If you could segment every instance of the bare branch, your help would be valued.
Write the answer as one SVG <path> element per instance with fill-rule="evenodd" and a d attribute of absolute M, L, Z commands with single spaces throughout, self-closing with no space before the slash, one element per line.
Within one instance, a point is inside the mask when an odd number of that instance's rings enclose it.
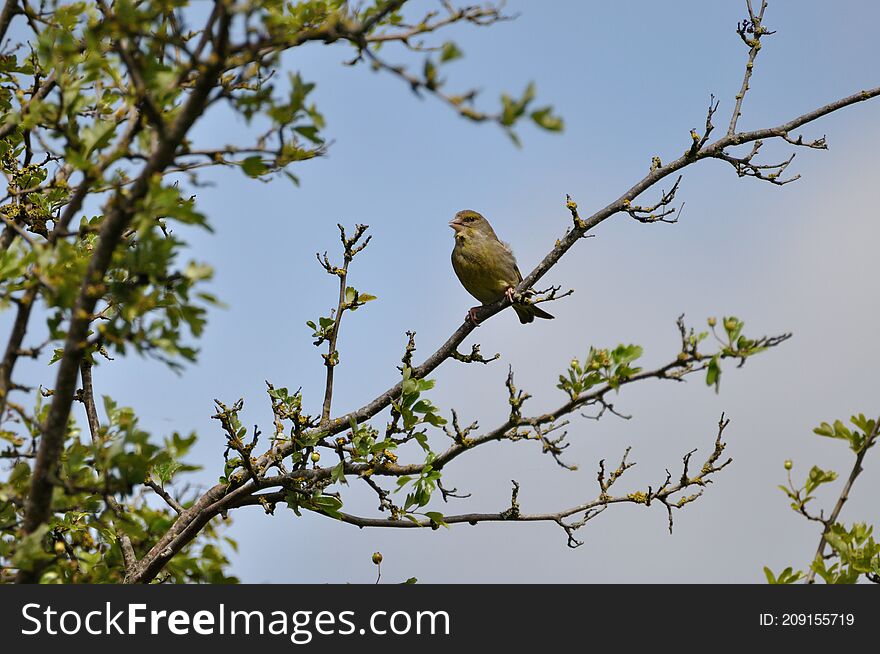
<path fill-rule="evenodd" d="M 100 436 L 100 424 L 94 399 L 94 394 L 92 378 L 92 362 L 84 358 L 80 365 L 80 369 L 82 384 L 82 391 L 79 399 L 83 402 L 86 411 L 87 419 L 91 437 L 93 443 L 98 443 Z"/>
<path fill-rule="evenodd" d="M 423 91 L 433 95 L 449 106 L 461 116 L 475 122 L 496 122 L 500 124 L 502 120 L 501 114 L 492 114 L 476 110 L 471 106 L 478 92 L 474 89 L 462 94 L 446 94 L 435 80 L 419 77 L 407 71 L 404 66 L 390 64 L 380 57 L 372 49 L 366 49 L 362 52 L 370 61 L 374 69 L 390 72 L 404 81 L 417 96 Z"/>
<path fill-rule="evenodd" d="M 120 547 L 123 557 L 123 562 L 126 578 L 134 571 L 138 563 L 130 537 L 119 530 L 115 529 Z M 124 510 L 112 495 L 105 493 L 104 498 L 106 503 L 110 508 L 116 519 L 120 520 L 124 519 Z"/>
<path fill-rule="evenodd" d="M 742 103 L 749 88 L 749 82 L 753 71 L 755 59 L 762 46 L 761 41 L 762 36 L 775 33 L 766 28 L 763 24 L 763 17 L 767 4 L 766 0 L 761 0 L 761 5 L 757 14 L 752 10 L 751 0 L 747 0 L 749 17 L 737 25 L 737 33 L 743 41 L 750 49 L 743 80 L 740 90 L 736 97 L 736 101 L 727 134 L 729 136 L 735 134 L 737 122 L 741 114 Z"/>
<path fill-rule="evenodd" d="M 143 483 L 150 488 L 166 502 L 176 513 L 181 514 L 184 510 L 183 506 L 175 499 L 160 485 L 150 478 L 147 478 Z"/>
<path fill-rule="evenodd" d="M 466 355 L 461 353 L 456 350 L 452 350 L 451 357 L 458 361 L 465 363 L 471 363 L 475 362 L 485 364 L 487 364 L 500 358 L 500 353 L 497 353 L 488 359 L 484 358 L 481 353 L 479 344 L 473 344 L 471 353 Z"/>
<path fill-rule="evenodd" d="M 649 506 L 654 499 L 663 504 L 670 516 L 670 531 L 672 510 L 682 507 L 698 498 L 703 488 L 712 482 L 712 476 L 731 463 L 732 459 L 717 463 L 726 445 L 722 439 L 722 434 L 729 421 L 722 416 L 713 450 L 702 465 L 699 473 L 693 476 L 687 475 L 687 462 L 680 480 L 673 484 L 665 482 L 656 490 L 638 491 L 618 496 L 610 496 L 606 491 L 634 464 L 626 461 L 630 448 L 626 450 L 618 467 L 606 480 L 604 466 L 604 461 L 600 462 L 599 482 L 601 491 L 597 498 L 556 512 L 530 514 L 522 512 L 519 503 L 520 484 L 513 480 L 510 507 L 497 513 L 471 513 L 443 516 L 443 523 L 451 525 L 462 523 L 473 525 L 483 522 L 555 522 L 567 533 L 569 547 L 577 547 L 581 544 L 572 534 L 611 505 L 627 503 Z M 436 529 L 439 525 L 433 518 L 403 520 L 399 518 L 370 518 L 340 512 L 340 521 L 360 527 L 403 528 L 425 528 Z M 268 503 L 272 504 L 283 501 L 283 491 L 242 497 L 233 506 L 243 506 Z M 701 488 L 695 495 L 679 495 L 684 491 L 695 486 Z M 580 515 L 580 519 L 573 522 L 565 522 L 565 518 Z M 689 460 L 692 453 L 685 455 L 685 461 Z"/>
<path fill-rule="evenodd" d="M 661 222 L 670 223 L 674 223 L 678 221 L 678 214 L 680 211 L 669 206 L 673 201 L 678 190 L 682 177 L 680 174 L 669 192 L 661 191 L 661 198 L 656 204 L 648 206 L 643 206 L 627 204 L 625 210 L 631 217 L 640 222 L 645 223 Z M 667 218 L 671 215 L 675 215 L 675 218 Z"/>
<path fill-rule="evenodd" d="M 415 25 L 398 25 L 397 28 L 403 28 L 396 31 L 368 35 L 364 40 L 368 43 L 385 43 L 394 41 L 402 43 L 414 49 L 423 50 L 424 48 L 411 45 L 410 40 L 436 31 L 455 23 L 465 21 L 480 26 L 487 26 L 497 22 L 510 19 L 510 17 L 503 15 L 499 8 L 490 5 L 455 8 L 445 3 L 448 14 L 443 18 L 434 20 L 435 12 L 429 14 Z"/>
<path fill-rule="evenodd" d="M 21 346 L 25 336 L 30 318 L 32 308 L 39 288 L 33 284 L 17 302 L 16 314 L 2 362 L 0 362 L 0 423 L 5 415 L 8 396 L 13 387 L 12 378 L 13 370 L 21 351 Z"/>
<path fill-rule="evenodd" d="M 722 152 L 715 157 L 731 164 L 740 177 L 748 176 L 780 186 L 793 182 L 800 178 L 799 174 L 785 179 L 781 178 L 786 169 L 795 157 L 795 152 L 786 160 L 778 164 L 756 164 L 751 161 L 758 153 L 764 142 L 759 140 L 754 142 L 752 149 L 749 154 L 743 157 L 734 157 Z"/>
<path fill-rule="evenodd" d="M 17 0 L 5 0 L 2 10 L 0 13 L 0 42 L 4 39 L 7 31 L 12 20 L 18 14 L 22 13 Z"/>

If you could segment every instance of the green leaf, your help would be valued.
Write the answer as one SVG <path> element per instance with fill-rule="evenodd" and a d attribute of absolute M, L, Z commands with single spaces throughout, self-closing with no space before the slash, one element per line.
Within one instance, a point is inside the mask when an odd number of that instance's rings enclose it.
<path fill-rule="evenodd" d="M 18 542 L 12 561 L 13 566 L 26 570 L 32 570 L 37 564 L 51 560 L 54 556 L 45 550 L 43 543 L 49 529 L 49 525 L 43 524 L 38 527 L 35 531 L 22 537 Z"/>
<path fill-rule="evenodd" d="M 721 370 L 719 362 L 719 355 L 715 355 L 710 361 L 707 367 L 706 385 L 711 386 L 715 386 L 716 393 L 719 391 Z"/>
<path fill-rule="evenodd" d="M 440 59 L 441 63 L 446 63 L 460 58 L 464 55 L 457 45 L 454 42 L 448 41 L 442 45 L 441 50 Z"/>
<path fill-rule="evenodd" d="M 441 416 L 434 413 L 429 413 L 424 416 L 423 420 L 428 423 L 435 427 L 440 427 L 447 424 L 447 420 Z"/>
<path fill-rule="evenodd" d="M 344 473 L 344 461 L 340 461 L 331 471 L 331 479 L 334 483 L 339 482 L 344 484 L 348 484 L 347 483 Z"/>
<path fill-rule="evenodd" d="M 116 121 L 109 121 L 97 120 L 93 125 L 83 130 L 81 134 L 86 156 L 90 155 L 93 151 L 102 149 L 109 144 L 115 132 L 117 125 Z"/>
<path fill-rule="evenodd" d="M 564 130 L 564 122 L 562 118 L 552 114 L 552 107 L 548 106 L 532 112 L 531 117 L 535 124 L 548 131 L 557 132 Z"/>
<path fill-rule="evenodd" d="M 424 64 L 423 73 L 425 85 L 428 89 L 432 90 L 438 88 L 441 84 L 440 80 L 438 79 L 436 66 L 430 58 L 426 58 Z"/>
<path fill-rule="evenodd" d="M 313 143 L 318 144 L 322 144 L 323 140 L 320 135 L 318 127 L 314 125 L 304 125 L 302 126 L 293 127 L 295 131 L 300 134 Z"/>
<path fill-rule="evenodd" d="M 425 516 L 429 518 L 435 525 L 444 527 L 449 528 L 449 525 L 445 522 L 445 518 L 442 513 L 433 511 L 428 511 L 430 512 L 425 512 Z"/>
<path fill-rule="evenodd" d="M 176 472 L 181 469 L 182 465 L 175 461 L 170 461 L 153 466 L 153 472 L 162 486 L 170 481 Z"/>
<path fill-rule="evenodd" d="M 839 533 L 836 533 L 832 530 L 824 534 L 824 539 L 837 553 L 846 551 L 848 547 L 847 543 L 843 536 Z"/>
<path fill-rule="evenodd" d="M 269 169 L 259 156 L 251 156 L 244 159 L 240 164 L 243 171 L 249 176 L 255 178 L 265 174 Z"/>
<path fill-rule="evenodd" d="M 833 471 L 826 471 L 814 465 L 810 470 L 807 481 L 805 483 L 805 488 L 807 495 L 811 495 L 820 485 L 831 482 L 837 479 L 837 473 Z"/>
<path fill-rule="evenodd" d="M 430 448 L 428 444 L 427 437 L 427 433 L 423 432 L 418 432 L 413 435 L 418 444 L 419 444 L 425 452 L 430 452 Z"/>
<path fill-rule="evenodd" d="M 342 501 L 334 496 L 325 495 L 321 495 L 309 501 L 313 508 L 330 516 L 339 519 L 342 517 L 339 512 L 343 505 Z"/>

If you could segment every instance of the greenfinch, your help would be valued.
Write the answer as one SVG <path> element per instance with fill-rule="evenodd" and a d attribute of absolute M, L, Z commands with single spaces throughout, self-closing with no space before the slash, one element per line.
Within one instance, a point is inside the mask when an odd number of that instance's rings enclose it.
<path fill-rule="evenodd" d="M 464 288 L 484 305 L 491 304 L 507 296 L 522 324 L 533 322 L 534 318 L 553 319 L 552 315 L 532 304 L 514 302 L 513 290 L 523 279 L 513 254 L 508 245 L 499 240 L 489 222 L 480 214 L 471 210 L 458 211 L 449 225 L 455 232 L 455 245 L 451 257 L 453 269 Z M 473 324 L 477 324 L 476 312 L 479 307 L 472 307 L 468 315 Z"/>

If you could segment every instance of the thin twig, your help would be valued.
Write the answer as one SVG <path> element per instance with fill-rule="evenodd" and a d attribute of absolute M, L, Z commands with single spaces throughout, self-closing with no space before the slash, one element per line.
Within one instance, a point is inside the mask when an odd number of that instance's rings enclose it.
<path fill-rule="evenodd" d="M 875 422 L 873 430 L 867 436 L 861 448 L 857 454 L 856 458 L 847 480 L 839 496 L 832 512 L 824 522 L 824 526 L 813 561 L 821 561 L 824 556 L 825 549 L 827 545 L 826 535 L 836 523 L 844 505 L 849 497 L 853 484 L 863 470 L 862 463 L 868 451 L 880 433 L 880 415 Z M 806 583 L 811 584 L 815 582 L 816 571 L 814 566 L 811 566 L 806 578 Z"/>
<path fill-rule="evenodd" d="M 100 424 L 95 403 L 92 376 L 92 362 L 85 357 L 80 364 L 80 369 L 82 384 L 82 401 L 85 407 L 92 442 L 98 444 L 100 436 Z"/>
<path fill-rule="evenodd" d="M 749 14 L 749 18 L 738 25 L 737 32 L 741 38 L 750 48 L 742 84 L 739 92 L 736 97 L 735 105 L 727 133 L 729 137 L 735 133 L 737 122 L 741 114 L 742 103 L 749 88 L 749 82 L 753 72 L 755 59 L 762 46 L 761 39 L 763 34 L 773 34 L 763 26 L 763 16 L 768 2 L 762 0 L 760 9 L 756 15 L 752 8 L 751 1 L 747 0 L 747 6 Z M 752 38 L 748 38 L 748 34 L 752 34 Z"/>
<path fill-rule="evenodd" d="M 166 502 L 176 513 L 181 514 L 184 510 L 183 506 L 176 500 L 160 485 L 150 478 L 145 480 L 144 484 L 150 488 Z"/>

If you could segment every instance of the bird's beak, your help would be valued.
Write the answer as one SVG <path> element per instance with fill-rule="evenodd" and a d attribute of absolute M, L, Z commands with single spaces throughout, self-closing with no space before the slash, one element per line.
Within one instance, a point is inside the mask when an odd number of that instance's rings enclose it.
<path fill-rule="evenodd" d="M 455 219 L 454 219 L 448 223 L 449 225 L 456 233 L 463 229 L 464 226 L 460 222 Z"/>

